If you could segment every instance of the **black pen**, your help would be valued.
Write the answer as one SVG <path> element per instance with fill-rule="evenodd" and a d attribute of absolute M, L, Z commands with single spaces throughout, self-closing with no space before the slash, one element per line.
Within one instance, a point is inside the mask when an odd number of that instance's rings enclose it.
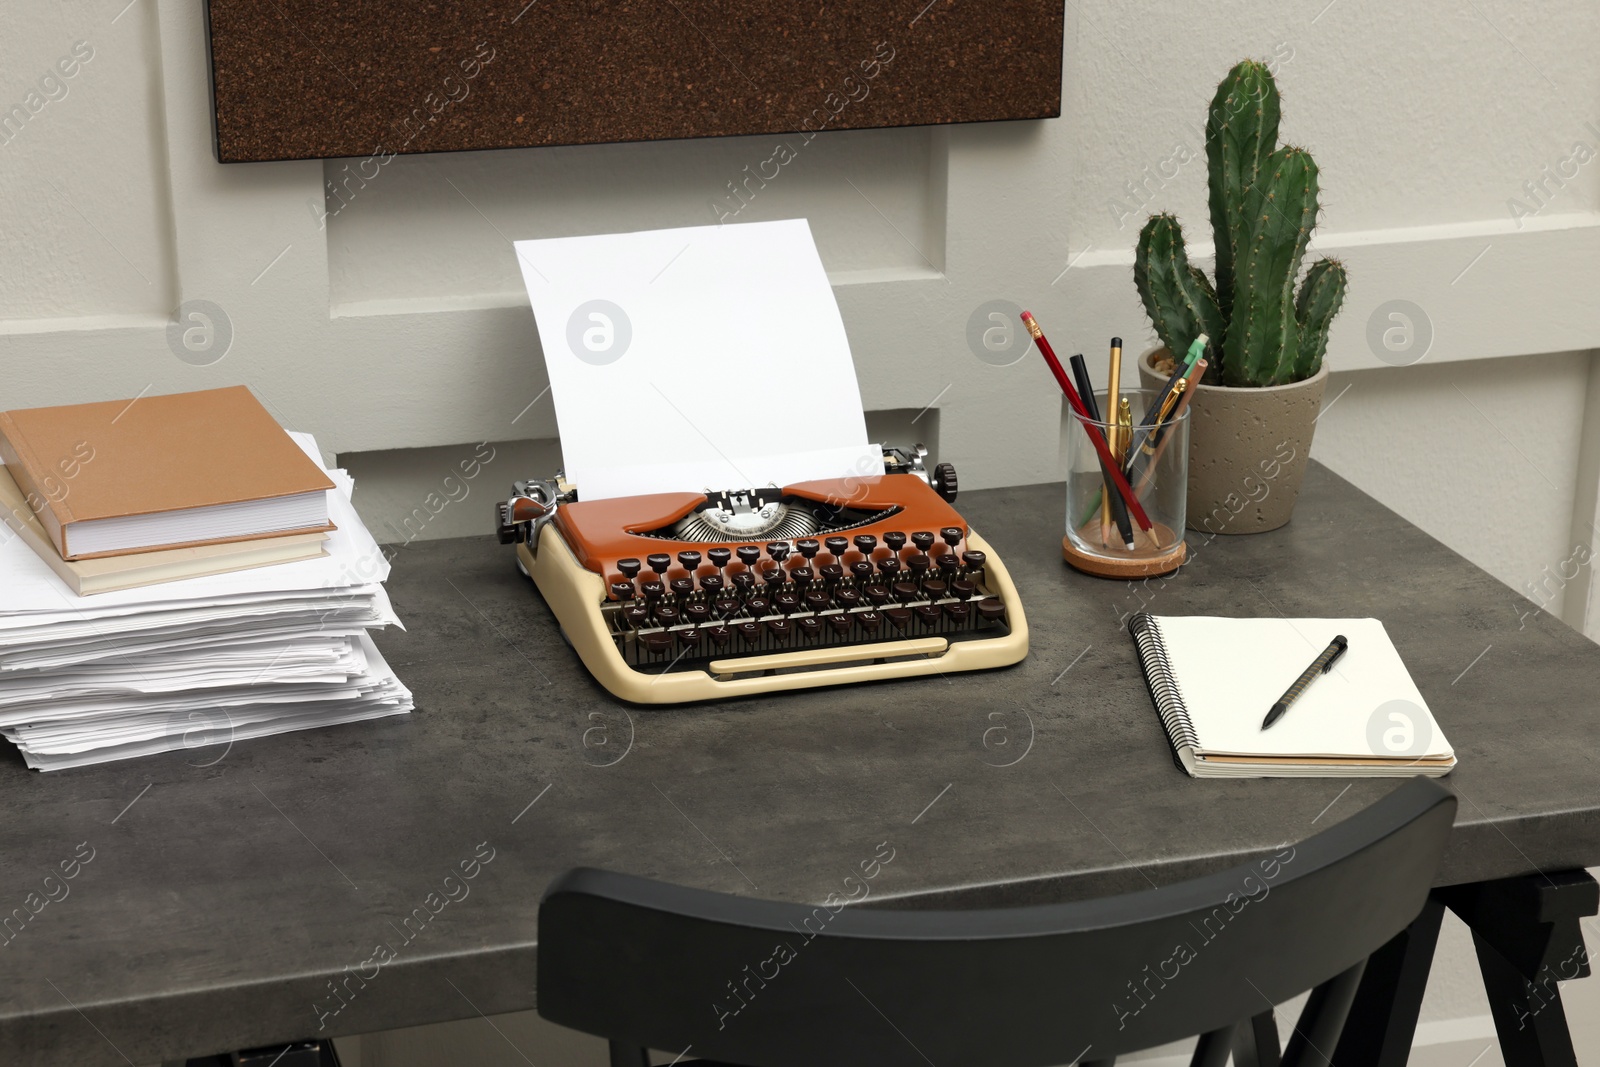
<path fill-rule="evenodd" d="M 1285 714 L 1288 709 L 1319 675 L 1329 672 L 1336 660 L 1347 650 L 1349 640 L 1343 635 L 1337 635 L 1328 646 L 1306 669 L 1270 709 L 1262 724 L 1261 730 L 1269 728 Z"/>

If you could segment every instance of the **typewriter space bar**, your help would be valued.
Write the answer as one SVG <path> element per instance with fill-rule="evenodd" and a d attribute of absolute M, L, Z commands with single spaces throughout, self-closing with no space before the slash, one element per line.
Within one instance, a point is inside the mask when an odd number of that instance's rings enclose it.
<path fill-rule="evenodd" d="M 803 667 L 913 655 L 940 656 L 949 648 L 949 641 L 941 636 L 918 639 L 857 645 L 847 645 L 733 659 L 715 660 L 708 665 L 711 674 L 724 678 L 736 675 L 790 667 Z"/>

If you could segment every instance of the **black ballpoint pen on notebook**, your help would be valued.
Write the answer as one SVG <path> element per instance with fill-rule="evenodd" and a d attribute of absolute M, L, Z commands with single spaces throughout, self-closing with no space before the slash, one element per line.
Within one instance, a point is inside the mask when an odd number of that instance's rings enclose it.
<path fill-rule="evenodd" d="M 1347 649 L 1349 640 L 1343 635 L 1337 635 L 1328 646 L 1306 669 L 1270 709 L 1262 724 L 1261 730 L 1269 728 L 1285 714 L 1289 708 L 1317 677 L 1331 670 L 1334 663 Z"/>

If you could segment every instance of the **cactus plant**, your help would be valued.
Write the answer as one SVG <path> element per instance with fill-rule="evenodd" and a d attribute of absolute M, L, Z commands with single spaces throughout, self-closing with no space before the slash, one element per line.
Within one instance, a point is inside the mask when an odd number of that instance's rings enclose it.
<path fill-rule="evenodd" d="M 1265 65 L 1247 59 L 1233 68 L 1219 86 L 1209 112 L 1206 130 L 1210 214 L 1216 249 L 1215 283 L 1189 263 L 1181 225 L 1170 213 L 1152 216 L 1140 232 L 1134 268 L 1136 286 L 1158 336 L 1171 352 L 1182 352 L 1199 333 L 1209 334 L 1207 381 L 1233 386 L 1268 386 L 1300 381 L 1317 373 L 1325 353 L 1329 326 L 1342 304 L 1347 284 L 1345 267 L 1335 259 L 1318 259 L 1307 272 L 1297 294 L 1295 286 L 1318 211 L 1318 169 L 1308 151 L 1294 146 L 1276 147 L 1281 102 L 1274 79 Z"/>

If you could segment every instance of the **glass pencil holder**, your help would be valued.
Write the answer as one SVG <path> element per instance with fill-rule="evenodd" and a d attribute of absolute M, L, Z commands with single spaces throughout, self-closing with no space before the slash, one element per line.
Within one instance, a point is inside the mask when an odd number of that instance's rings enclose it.
<path fill-rule="evenodd" d="M 1186 557 L 1184 538 L 1190 417 L 1186 406 L 1175 402 L 1160 420 L 1145 426 L 1146 415 L 1158 396 L 1149 390 L 1124 390 L 1121 397 L 1129 402 L 1129 417 L 1120 426 L 1107 407 L 1111 402 L 1105 393 L 1094 394 L 1100 419 L 1088 419 L 1069 411 L 1067 434 L 1066 518 L 1062 557 L 1077 570 L 1107 578 L 1134 578 L 1168 573 L 1181 565 Z M 1121 462 L 1118 466 L 1135 505 L 1106 469 L 1095 441 L 1096 435 Z"/>

